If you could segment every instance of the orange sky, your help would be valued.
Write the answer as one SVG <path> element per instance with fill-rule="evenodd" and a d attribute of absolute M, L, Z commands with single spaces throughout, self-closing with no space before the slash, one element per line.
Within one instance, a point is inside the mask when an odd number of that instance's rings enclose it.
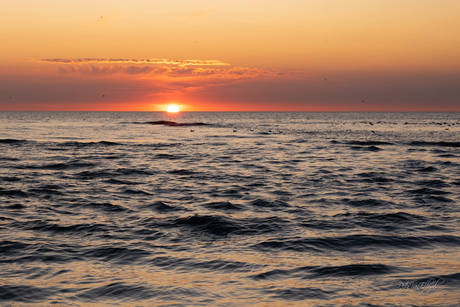
<path fill-rule="evenodd" d="M 192 1 L 179 0 L 161 1 L 61 1 L 55 0 L 33 1 L 1 0 L 0 7 L 3 16 L 0 20 L 0 110 L 85 110 L 162 111 L 171 103 L 177 104 L 187 111 L 460 111 L 460 1 L 392 0 L 380 1 L 344 0 L 226 1 L 206 0 Z"/>

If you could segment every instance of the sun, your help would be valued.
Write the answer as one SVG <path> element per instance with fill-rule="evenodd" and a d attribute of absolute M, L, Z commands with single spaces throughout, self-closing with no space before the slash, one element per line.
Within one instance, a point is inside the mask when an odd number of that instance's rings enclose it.
<path fill-rule="evenodd" d="M 179 108 L 175 105 L 170 105 L 169 107 L 168 105 L 167 112 L 170 113 L 175 113 L 179 112 Z"/>

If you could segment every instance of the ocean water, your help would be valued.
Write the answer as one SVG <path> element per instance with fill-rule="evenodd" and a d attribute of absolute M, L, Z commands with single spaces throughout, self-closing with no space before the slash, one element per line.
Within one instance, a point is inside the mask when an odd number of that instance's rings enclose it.
<path fill-rule="evenodd" d="M 182 113 L 175 115 L 160 113 L 88 112 L 0 112 L 0 306 L 460 306 L 460 113 Z"/>

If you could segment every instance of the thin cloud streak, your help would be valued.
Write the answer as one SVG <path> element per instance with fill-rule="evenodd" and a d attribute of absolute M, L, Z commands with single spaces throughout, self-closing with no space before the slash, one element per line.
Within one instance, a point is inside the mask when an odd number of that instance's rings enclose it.
<path fill-rule="evenodd" d="M 88 63 L 109 64 L 158 64 L 178 66 L 227 66 L 231 64 L 226 63 L 216 60 L 174 60 L 158 58 L 148 59 L 115 59 L 93 58 L 80 58 L 72 59 L 58 58 L 53 59 L 40 59 L 39 62 L 51 63 L 62 64 L 84 64 Z"/>
<path fill-rule="evenodd" d="M 131 65 L 127 66 L 119 65 L 105 65 L 98 64 L 94 65 L 67 65 L 59 68 L 58 71 L 61 74 L 77 74 L 98 76 L 123 75 L 127 75 L 131 76 L 136 75 L 141 76 L 183 78 L 194 77 L 207 77 L 227 79 L 260 78 L 274 78 L 278 79 L 293 78 L 303 75 L 302 73 L 298 72 L 283 71 L 272 69 L 269 70 L 265 69 L 235 67 L 228 69 L 193 67 L 161 66 L 149 66 L 145 65 L 141 66 Z"/>

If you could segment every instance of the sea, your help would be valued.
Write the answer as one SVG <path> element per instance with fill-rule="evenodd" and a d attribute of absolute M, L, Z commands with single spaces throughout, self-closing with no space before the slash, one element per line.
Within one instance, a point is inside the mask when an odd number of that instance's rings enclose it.
<path fill-rule="evenodd" d="M 234 112 L 182 112 L 175 114 L 154 112 L 0 112 L 0 306 L 368 306 L 460 306 L 460 113 L 384 113 Z"/>

